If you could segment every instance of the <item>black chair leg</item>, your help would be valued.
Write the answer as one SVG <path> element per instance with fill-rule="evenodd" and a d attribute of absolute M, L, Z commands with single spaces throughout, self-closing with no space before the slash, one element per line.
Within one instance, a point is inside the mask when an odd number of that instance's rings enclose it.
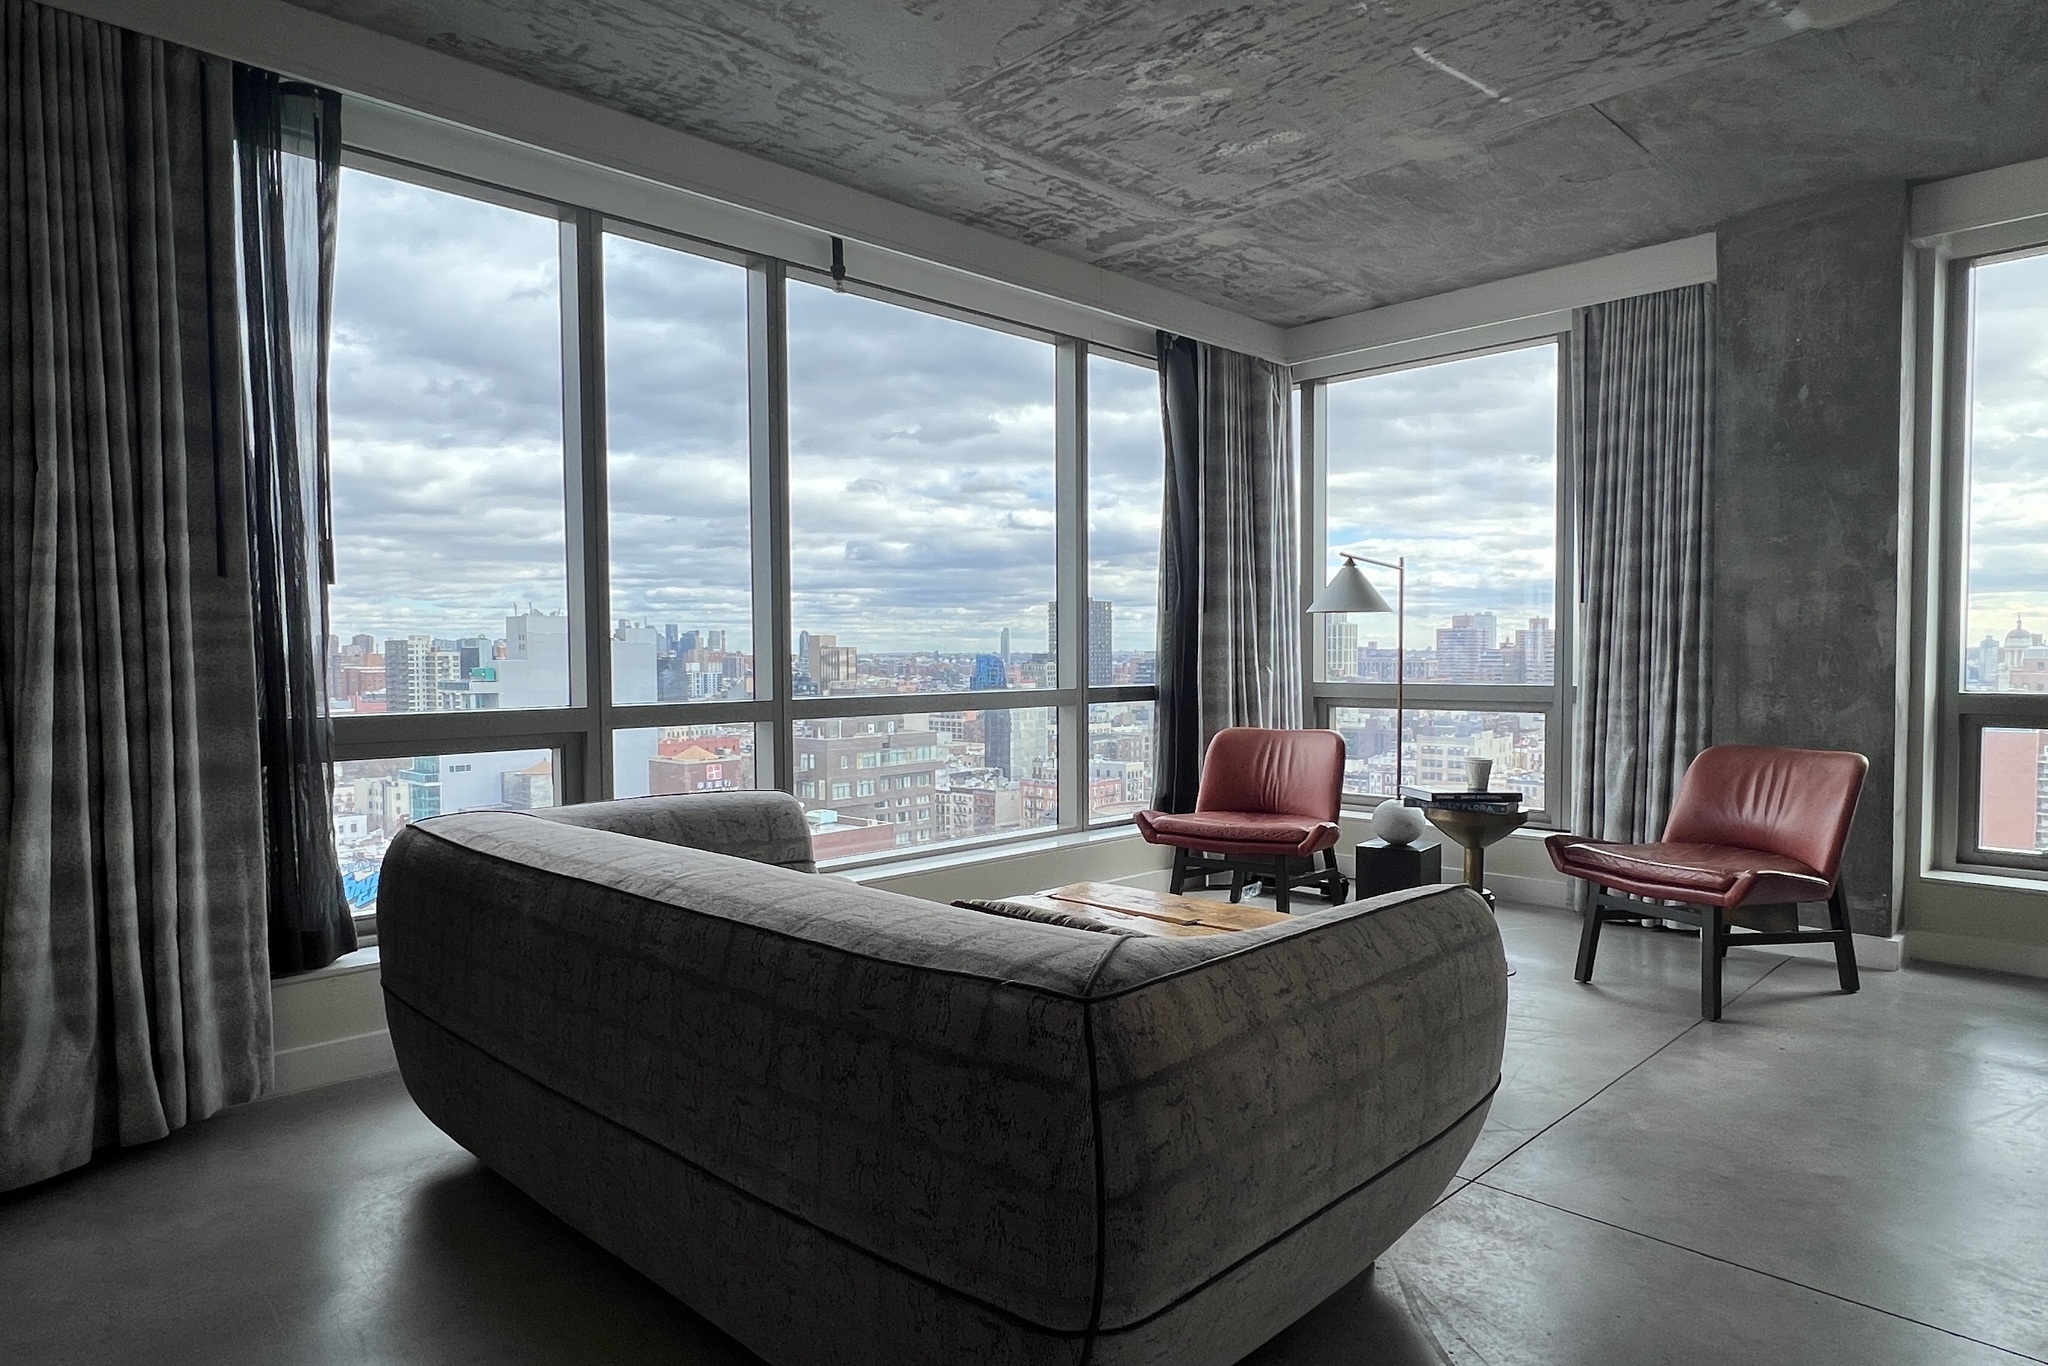
<path fill-rule="evenodd" d="M 1190 851 L 1177 846 L 1174 851 L 1170 885 L 1170 892 L 1175 895 L 1182 894 L 1185 888 L 1189 867 Z"/>
<path fill-rule="evenodd" d="M 1276 910 L 1283 914 L 1291 914 L 1291 884 L 1295 875 L 1291 867 L 1291 860 L 1284 855 L 1276 858 L 1276 872 L 1273 889 Z"/>
<path fill-rule="evenodd" d="M 1325 872 L 1322 882 L 1325 899 L 1332 904 L 1340 904 L 1348 899 L 1349 883 L 1338 869 L 1335 849 L 1323 850 Z"/>
<path fill-rule="evenodd" d="M 1701 931 L 1701 1017 L 1709 1021 L 1720 1020 L 1722 1012 L 1722 976 L 1723 956 L 1721 949 L 1726 931 L 1720 908 L 1709 906 L 1703 908 Z"/>
<path fill-rule="evenodd" d="M 1845 895 L 1839 883 L 1829 898 L 1830 925 L 1836 931 L 1835 948 L 1840 986 L 1843 993 L 1854 993 L 1860 989 L 1860 980 L 1853 942 L 1853 932 L 1846 908 Z"/>
<path fill-rule="evenodd" d="M 1230 886 L 1228 896 L 1229 902 L 1233 904 L 1241 903 L 1245 880 L 1243 869 L 1232 869 L 1230 876 Z"/>
<path fill-rule="evenodd" d="M 1591 980 L 1601 931 L 1602 913 L 1600 901 L 1603 890 L 1595 886 L 1588 889 L 1575 975 L 1575 980 L 1583 983 Z"/>

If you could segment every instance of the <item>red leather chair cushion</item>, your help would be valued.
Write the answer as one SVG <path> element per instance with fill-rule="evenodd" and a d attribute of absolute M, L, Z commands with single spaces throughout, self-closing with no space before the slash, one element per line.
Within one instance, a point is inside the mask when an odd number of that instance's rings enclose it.
<path fill-rule="evenodd" d="M 1545 844 L 1558 871 L 1617 890 L 1664 900 L 1729 907 L 1752 901 L 1761 904 L 1824 900 L 1832 890 L 1831 881 L 1800 861 L 1762 851 L 1709 844 L 1667 841 L 1636 845 L 1589 840 L 1570 835 L 1553 835 Z"/>
<path fill-rule="evenodd" d="M 1206 812 L 1175 814 L 1145 811 L 1135 816 L 1142 835 L 1150 842 L 1209 852 L 1304 855 L 1335 846 L 1340 832 L 1336 822 L 1318 822 L 1284 814 L 1237 812 Z"/>
<path fill-rule="evenodd" d="M 1869 762 L 1864 756 L 1849 752 L 1771 748 L 1746 745 L 1720 745 L 1703 751 L 1688 769 L 1663 834 L 1665 842 L 1724 846 L 1784 856 L 1819 874 L 1832 889 Z"/>
<path fill-rule="evenodd" d="M 1196 808 L 1197 812 L 1279 813 L 1305 817 L 1315 821 L 1335 821 L 1339 817 L 1345 750 L 1343 738 L 1334 731 L 1233 727 L 1217 732 L 1205 755 Z"/>

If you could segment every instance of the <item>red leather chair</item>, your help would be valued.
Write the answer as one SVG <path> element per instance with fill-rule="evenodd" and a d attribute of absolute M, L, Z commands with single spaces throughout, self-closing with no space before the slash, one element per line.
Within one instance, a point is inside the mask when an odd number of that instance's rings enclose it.
<path fill-rule="evenodd" d="M 1711 1021 L 1721 1016 L 1721 964 L 1730 944 L 1833 943 L 1842 991 L 1858 991 L 1859 977 L 1839 873 L 1841 856 L 1869 765 L 1863 754 L 1723 744 L 1703 751 L 1688 768 L 1660 842 L 1629 845 L 1559 833 L 1545 842 L 1558 871 L 1593 884 L 1584 919 L 1575 979 L 1590 981 L 1603 921 L 1618 918 L 1674 919 L 1701 928 L 1701 1015 Z M 1831 929 L 1801 931 L 1795 903 L 1824 901 L 1828 904 Z"/>
<path fill-rule="evenodd" d="M 1205 888 L 1212 876 L 1230 874 L 1230 901 L 1239 901 L 1248 875 L 1272 886 L 1278 911 L 1289 912 L 1291 888 L 1316 884 L 1331 903 L 1343 902 L 1349 885 L 1335 863 L 1345 750 L 1343 738 L 1334 731 L 1233 727 L 1217 732 L 1206 751 L 1195 811 L 1183 815 L 1150 810 L 1137 813 L 1134 820 L 1146 841 L 1175 849 L 1171 890 L 1180 894 L 1192 878 Z"/>

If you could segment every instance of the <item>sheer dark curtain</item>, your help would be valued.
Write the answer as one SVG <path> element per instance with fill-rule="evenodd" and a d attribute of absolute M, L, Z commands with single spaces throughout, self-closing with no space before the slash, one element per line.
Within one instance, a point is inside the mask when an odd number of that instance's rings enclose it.
<path fill-rule="evenodd" d="M 1579 476 L 1580 601 L 1584 659 L 1576 729 L 1573 831 L 1599 838 L 1636 842 L 1658 839 L 1683 772 L 1706 740 L 1709 700 L 1708 644 L 1711 444 L 1714 339 L 1712 286 L 1704 284 L 1596 305 L 1579 311 L 1573 331 L 1573 428 Z"/>
<path fill-rule="evenodd" d="M 1287 375 L 1272 363 L 1161 331 L 1158 352 L 1166 459 L 1161 555 L 1160 627 L 1154 745 L 1158 809 L 1175 812 L 1193 809 L 1204 751 L 1216 730 L 1237 725 L 1288 727 L 1301 725 L 1300 624 L 1294 470 Z"/>
<path fill-rule="evenodd" d="M 327 522 L 327 377 L 340 161 L 339 96 L 242 66 L 234 74 L 248 387 L 247 493 L 254 606 L 272 974 L 283 975 L 318 968 L 357 947 L 356 933 L 338 870 L 330 813 L 331 751 L 325 684 L 327 587 L 332 582 L 332 554 Z"/>
<path fill-rule="evenodd" d="M 0 425 L 8 455 L 0 474 L 0 1191 L 83 1165 L 103 1145 L 144 1143 L 259 1093 L 270 1079 L 271 1033 L 257 766 L 255 679 L 242 479 L 242 381 L 236 310 L 232 71 L 200 54 L 23 0 L 0 0 L 0 298 Z"/>

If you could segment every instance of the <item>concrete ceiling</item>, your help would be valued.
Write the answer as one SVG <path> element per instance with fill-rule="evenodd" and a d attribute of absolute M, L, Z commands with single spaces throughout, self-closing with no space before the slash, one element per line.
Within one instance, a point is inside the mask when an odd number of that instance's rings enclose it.
<path fill-rule="evenodd" d="M 2038 0 L 1255 0 L 1206 4 L 1091 0 L 294 0 L 297 4 L 904 203 L 1288 326 L 1688 235 L 1749 209 L 1872 179 L 1922 180 L 2048 155 L 2048 3 Z"/>

